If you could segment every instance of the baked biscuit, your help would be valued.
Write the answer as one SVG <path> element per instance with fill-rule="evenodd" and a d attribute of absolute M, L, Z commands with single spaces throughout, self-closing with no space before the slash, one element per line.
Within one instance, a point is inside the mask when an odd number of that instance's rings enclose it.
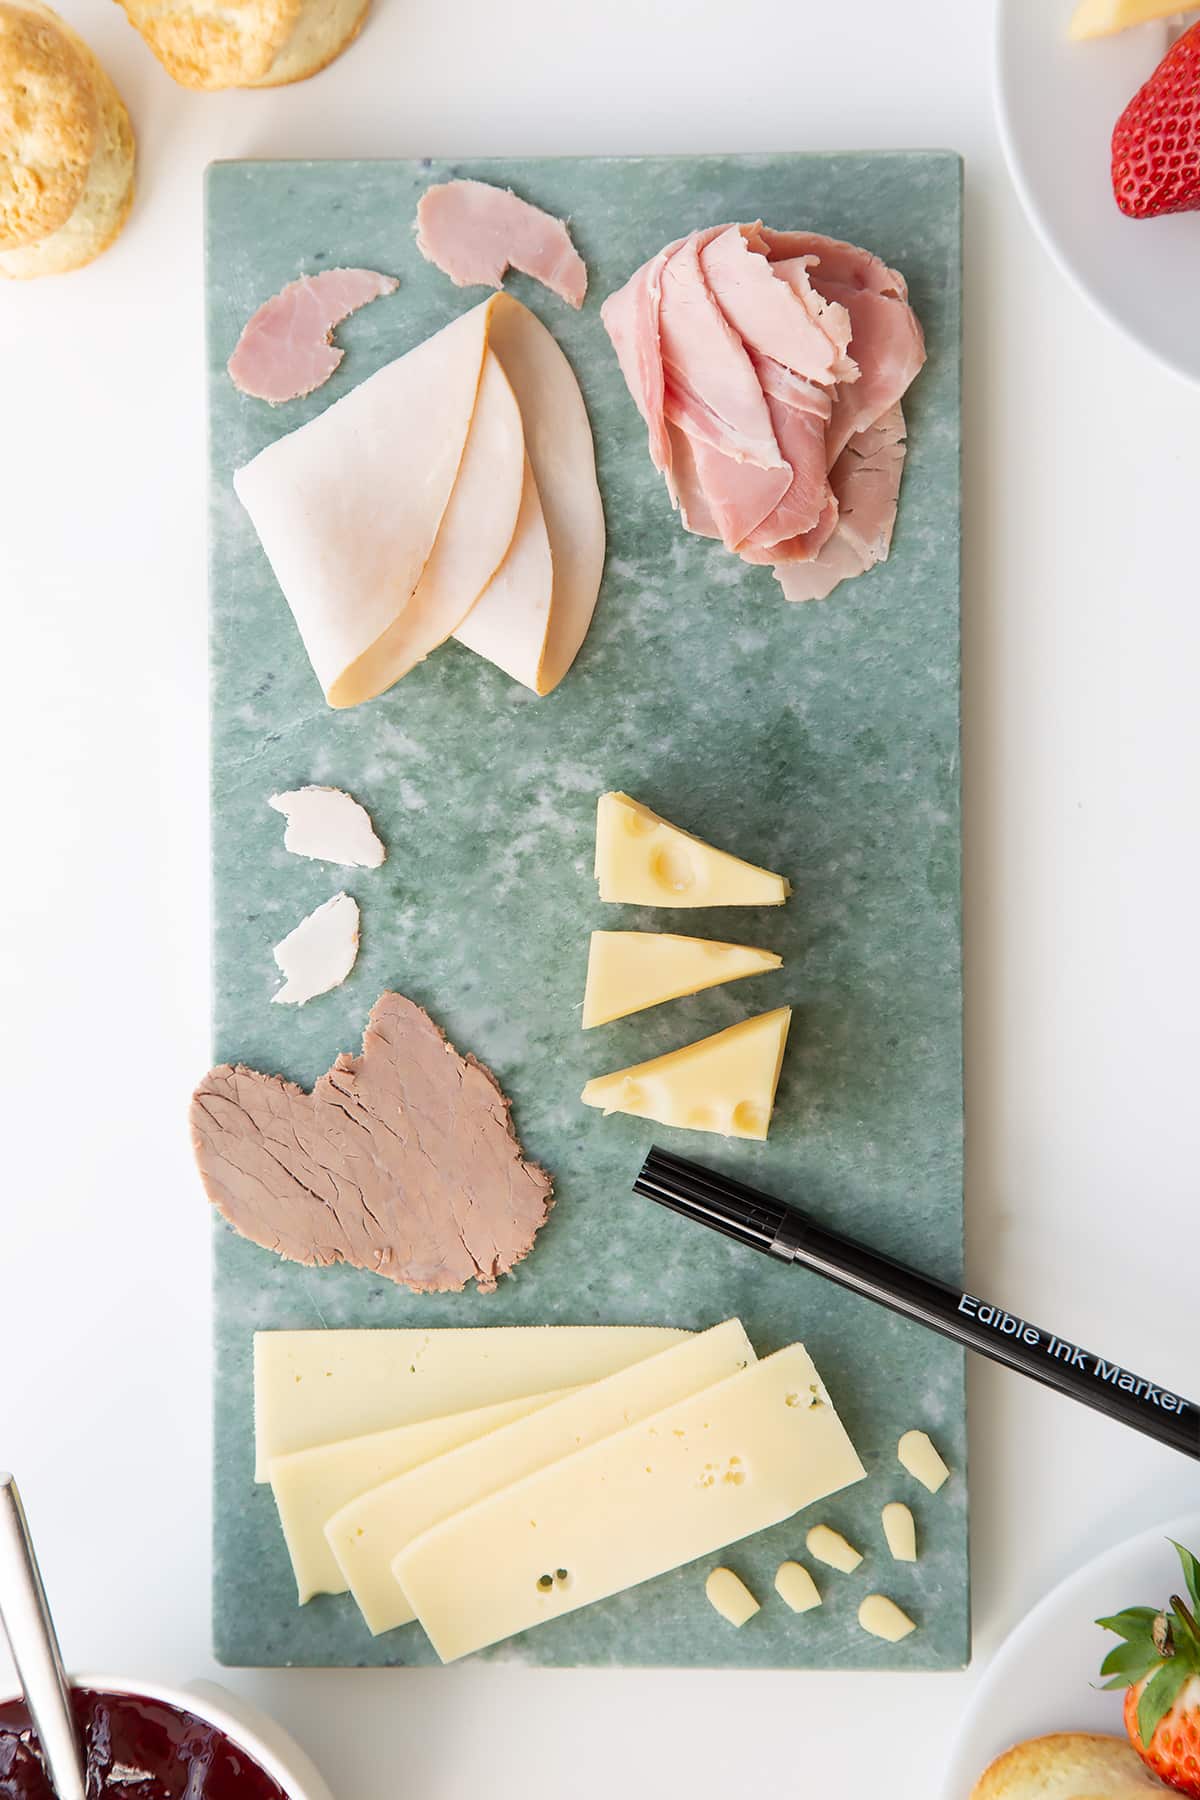
<path fill-rule="evenodd" d="M 125 223 L 133 200 L 135 147 L 130 119 L 114 85 L 90 49 L 67 24 L 39 0 L 0 0 L 0 277 L 20 279 L 65 272 L 88 264 L 111 244 Z"/>
<path fill-rule="evenodd" d="M 168 72 L 182 85 L 200 89 L 276 86 L 305 79 L 333 61 L 359 34 L 370 0 L 224 0 L 119 0 L 127 15 Z"/>

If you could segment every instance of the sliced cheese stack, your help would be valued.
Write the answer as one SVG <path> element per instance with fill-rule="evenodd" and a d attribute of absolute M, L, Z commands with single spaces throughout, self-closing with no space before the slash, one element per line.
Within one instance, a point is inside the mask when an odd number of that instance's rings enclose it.
<path fill-rule="evenodd" d="M 622 1112 L 672 1126 L 764 1140 L 769 1128 L 791 1016 L 783 1007 L 651 1060 L 589 1081 L 581 1096 L 584 1103 L 609 1113 Z M 626 794 L 611 791 L 598 801 L 595 871 L 603 901 L 656 906 L 782 905 L 792 892 L 787 879 L 717 849 L 671 823 Z M 748 946 L 673 935 L 638 932 L 593 932 L 582 1021 L 586 1029 L 716 985 L 781 967 L 781 956 Z"/>
<path fill-rule="evenodd" d="M 315 419 L 264 449 L 233 478 L 293 614 L 329 705 L 352 707 L 385 691 L 453 634 L 539 694 L 549 693 L 567 673 L 585 637 L 598 594 L 606 541 L 591 432 L 578 383 L 556 340 L 534 315 L 506 294 L 497 294 L 381 370 Z"/>
<path fill-rule="evenodd" d="M 257 1455 L 260 1477 L 271 1480 L 302 1600 L 317 1592 L 350 1590 L 375 1634 L 418 1618 L 446 1661 L 714 1552 L 861 1478 L 864 1471 L 805 1350 L 797 1344 L 760 1364 L 739 1320 L 697 1334 L 620 1327 L 264 1333 L 255 1342 Z"/>

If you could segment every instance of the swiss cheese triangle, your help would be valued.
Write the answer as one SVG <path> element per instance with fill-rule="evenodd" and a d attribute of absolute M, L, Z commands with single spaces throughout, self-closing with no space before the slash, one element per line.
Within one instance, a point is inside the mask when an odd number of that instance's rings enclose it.
<path fill-rule="evenodd" d="M 731 905 L 782 905 L 792 891 L 785 878 L 719 850 L 669 822 L 622 792 L 603 793 L 598 803 L 595 871 L 602 901 L 641 905 L 686 908 Z"/>
<path fill-rule="evenodd" d="M 762 1140 L 767 1137 L 792 1011 L 785 1007 L 741 1022 L 717 1034 L 641 1064 L 587 1082 L 581 1097 L 584 1103 L 608 1113 L 621 1112 L 676 1127 L 713 1132 L 727 1136 Z"/>
<path fill-rule="evenodd" d="M 703 989 L 780 967 L 780 955 L 751 947 L 691 937 L 655 933 L 594 931 L 591 938 L 582 1023 L 585 1030 Z"/>

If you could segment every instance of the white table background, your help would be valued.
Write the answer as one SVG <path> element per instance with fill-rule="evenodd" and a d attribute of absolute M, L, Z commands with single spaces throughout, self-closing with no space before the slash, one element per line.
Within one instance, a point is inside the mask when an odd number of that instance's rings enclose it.
<path fill-rule="evenodd" d="M 970 1276 L 976 1287 L 1188 1393 L 1199 1389 L 1196 1252 L 1198 1005 L 1197 482 L 1200 398 L 1095 319 L 1048 261 L 1020 211 L 1002 164 L 991 105 L 991 17 L 984 0 L 736 0 L 379 0 L 363 41 L 316 81 L 271 93 L 192 94 L 174 86 L 108 0 L 59 0 L 117 79 L 139 132 L 141 196 L 118 247 L 84 274 L 0 290 L 0 594 L 2 598 L 0 993 L 4 1160 L 0 1247 L 0 1457 L 21 1479 L 71 1664 L 165 1679 L 209 1673 L 208 1215 L 188 1153 L 184 1103 L 208 1060 L 205 635 L 201 172 L 212 158 L 949 146 L 967 157 L 965 729 Z M 975 1667 L 961 1676 L 541 1673 L 498 1667 L 368 1673 L 235 1673 L 221 1678 L 273 1709 L 322 1763 L 341 1800 L 549 1800 L 745 1793 L 932 1800 L 949 1738 L 999 1638 L 1052 1581 L 1108 1542 L 1197 1503 L 1196 1467 L 1018 1379 L 979 1365 L 971 1378 Z"/>

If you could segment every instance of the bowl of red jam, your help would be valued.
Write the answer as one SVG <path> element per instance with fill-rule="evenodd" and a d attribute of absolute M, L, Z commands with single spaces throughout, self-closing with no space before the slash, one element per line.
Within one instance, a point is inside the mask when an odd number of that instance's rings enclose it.
<path fill-rule="evenodd" d="M 216 1686 L 200 1683 L 188 1690 L 148 1684 L 80 1677 L 72 1679 L 72 1703 L 86 1767 L 88 1800 L 333 1800 L 325 1783 L 305 1753 L 272 1719 Z M 55 1800 L 23 1699 L 0 1700 L 0 1800 Z"/>

